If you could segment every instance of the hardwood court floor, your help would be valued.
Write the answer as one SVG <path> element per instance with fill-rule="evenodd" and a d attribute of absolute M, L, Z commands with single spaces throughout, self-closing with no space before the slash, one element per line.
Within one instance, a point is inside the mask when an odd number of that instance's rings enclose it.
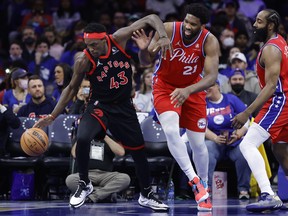
<path fill-rule="evenodd" d="M 171 210 L 167 213 L 160 212 L 154 212 L 149 209 L 141 207 L 137 204 L 137 201 L 121 202 L 110 204 L 85 204 L 79 209 L 73 209 L 69 207 L 68 200 L 60 201 L 14 201 L 0 200 L 0 215 L 11 216 L 83 216 L 109 216 L 120 215 L 135 216 L 139 215 L 148 216 L 148 215 L 155 216 L 169 216 L 167 215 L 176 216 L 192 215 L 199 216 L 216 216 L 245 215 L 256 216 L 260 215 L 262 216 L 269 215 L 288 216 L 288 211 L 279 210 L 277 211 L 265 213 L 248 213 L 245 208 L 246 204 L 256 200 L 252 199 L 249 201 L 240 201 L 237 199 L 229 199 L 225 200 L 213 200 L 213 212 L 198 212 L 195 201 L 176 201 L 169 205 Z"/>

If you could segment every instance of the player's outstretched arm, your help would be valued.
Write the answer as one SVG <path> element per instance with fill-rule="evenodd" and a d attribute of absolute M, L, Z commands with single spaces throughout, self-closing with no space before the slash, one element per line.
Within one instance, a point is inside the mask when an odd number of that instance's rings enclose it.
<path fill-rule="evenodd" d="M 169 39 L 165 30 L 164 24 L 158 16 L 154 14 L 150 15 L 146 16 L 136 21 L 129 26 L 120 29 L 113 34 L 113 38 L 119 43 L 121 47 L 125 48 L 127 41 L 132 38 L 133 32 L 134 32 L 138 31 L 136 30 L 146 29 L 150 27 L 156 31 L 159 37 L 159 42 L 158 40 L 157 44 L 161 50 L 163 58 L 165 56 L 168 50 L 171 54 L 172 52 L 172 48 L 170 43 L 170 39 Z"/>
<path fill-rule="evenodd" d="M 74 72 L 71 80 L 68 86 L 62 92 L 59 100 L 51 114 L 44 118 L 42 118 L 34 124 L 33 128 L 34 127 L 42 128 L 47 126 L 50 125 L 57 116 L 62 113 L 62 112 L 72 98 L 77 94 L 78 90 L 79 87 L 84 77 L 85 73 L 87 69 L 87 65 L 89 65 L 89 60 L 86 58 L 84 53 L 83 53 L 77 57 L 75 61 L 74 68 Z"/>

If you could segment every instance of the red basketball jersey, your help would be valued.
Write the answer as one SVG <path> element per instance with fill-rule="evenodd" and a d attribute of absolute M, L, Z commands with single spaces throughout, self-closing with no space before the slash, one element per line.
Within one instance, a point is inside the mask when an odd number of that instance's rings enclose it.
<path fill-rule="evenodd" d="M 171 43 L 174 49 L 174 54 L 171 56 L 168 52 L 166 60 L 161 58 L 156 68 L 154 76 L 154 83 L 158 78 L 167 83 L 173 86 L 178 87 L 185 87 L 193 84 L 198 82 L 201 78 L 201 74 L 203 70 L 205 57 L 204 48 L 204 43 L 206 39 L 210 32 L 205 29 L 203 29 L 196 40 L 192 44 L 186 45 L 184 44 L 183 39 L 184 35 L 182 34 L 182 30 L 183 22 L 173 22 L 173 31 L 171 41 Z"/>
<path fill-rule="evenodd" d="M 266 85 L 265 80 L 265 68 L 262 67 L 259 61 L 260 58 L 262 54 L 263 48 L 268 45 L 272 45 L 276 47 L 281 51 L 282 55 L 281 67 L 280 72 L 279 78 L 277 84 L 277 88 L 275 93 L 282 92 L 288 96 L 288 47 L 286 42 L 283 37 L 278 34 L 276 37 L 272 38 L 266 42 L 266 43 L 261 49 L 258 55 L 256 62 L 256 69 L 259 79 L 260 87 L 262 88 Z"/>

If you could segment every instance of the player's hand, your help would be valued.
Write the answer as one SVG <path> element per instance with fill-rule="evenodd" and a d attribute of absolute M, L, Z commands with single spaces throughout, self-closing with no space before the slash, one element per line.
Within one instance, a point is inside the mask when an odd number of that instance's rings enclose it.
<path fill-rule="evenodd" d="M 190 94 L 188 88 L 177 88 L 169 95 L 171 96 L 170 101 L 171 99 L 171 104 L 174 104 L 175 109 L 176 108 L 182 106 L 182 105 L 186 100 L 189 96 Z"/>
<path fill-rule="evenodd" d="M 168 50 L 170 54 L 171 57 L 173 54 L 173 48 L 171 42 L 170 44 L 170 39 L 167 37 L 160 37 L 155 45 L 154 50 L 153 48 L 153 52 L 156 52 L 157 50 L 161 50 L 161 57 L 165 60 L 166 60 L 167 52 Z"/>
<path fill-rule="evenodd" d="M 238 129 L 242 128 L 244 124 L 248 121 L 249 117 L 249 114 L 244 111 L 245 112 L 242 112 L 237 115 L 231 120 L 232 122 L 232 126 L 234 129 Z"/>
<path fill-rule="evenodd" d="M 152 35 L 153 33 L 154 32 L 150 31 L 148 37 L 146 34 L 144 30 L 143 29 L 139 29 L 141 30 L 138 30 L 134 32 L 133 33 L 132 37 L 131 37 L 135 42 L 140 50 L 144 50 L 147 49 L 152 39 Z"/>
<path fill-rule="evenodd" d="M 38 120 L 33 126 L 34 127 L 43 129 L 41 128 L 43 128 L 49 125 L 54 121 L 54 117 L 50 116 L 52 115 L 47 115 L 47 116 Z"/>

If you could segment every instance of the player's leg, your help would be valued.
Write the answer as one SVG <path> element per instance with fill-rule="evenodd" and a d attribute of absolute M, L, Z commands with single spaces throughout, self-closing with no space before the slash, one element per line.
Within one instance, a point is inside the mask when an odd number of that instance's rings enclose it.
<path fill-rule="evenodd" d="M 247 205 L 246 209 L 249 211 L 258 212 L 256 211 L 273 210 L 278 209 L 282 206 L 282 202 L 277 195 L 275 195 L 273 191 L 268 177 L 266 172 L 264 160 L 259 151 L 258 148 L 263 142 L 269 138 L 270 134 L 256 123 L 253 123 L 248 130 L 248 131 L 244 138 L 240 144 L 240 149 L 243 155 L 247 161 L 250 168 L 258 184 L 261 191 L 261 195 L 258 202 Z"/>
<path fill-rule="evenodd" d="M 149 165 L 145 154 L 144 147 L 144 141 L 142 133 L 134 107 L 132 103 L 124 105 L 122 104 L 117 107 L 122 113 L 115 113 L 109 116 L 109 129 L 116 140 L 120 141 L 125 149 L 129 151 L 134 161 L 136 174 L 139 181 L 141 192 L 138 202 L 141 206 L 147 207 L 152 209 L 156 211 L 165 211 L 169 209 L 168 206 L 156 198 L 150 185 L 150 174 Z"/>
<path fill-rule="evenodd" d="M 228 156 L 235 164 L 236 171 L 237 177 L 237 187 L 239 195 L 239 199 L 249 199 L 249 194 L 250 186 L 251 170 L 247 162 L 243 156 L 238 145 L 238 146 L 233 147 L 229 147 Z"/>
<path fill-rule="evenodd" d="M 105 135 L 105 131 L 100 123 L 101 119 L 96 117 L 92 115 L 94 111 L 93 107 L 90 107 L 83 115 L 80 121 L 77 131 L 77 140 L 76 155 L 76 159 L 79 175 L 80 180 L 79 181 L 78 187 L 76 191 L 70 199 L 70 205 L 75 208 L 77 208 L 84 204 L 85 200 L 88 195 L 92 193 L 93 187 L 88 177 L 88 168 L 89 162 L 90 144 L 93 138 L 103 139 Z"/>
<path fill-rule="evenodd" d="M 205 96 L 201 93 L 197 93 L 199 94 L 194 94 L 189 97 L 182 106 L 182 109 L 180 121 L 180 127 L 186 128 L 186 132 L 189 143 L 193 153 L 192 157 L 198 174 L 201 180 L 199 185 L 192 184 L 194 193 L 197 201 L 197 197 L 203 196 L 204 202 L 198 202 L 198 210 L 212 210 L 212 205 L 210 199 L 207 200 L 208 196 L 208 187 L 207 182 L 208 178 L 208 174 L 209 156 L 207 148 L 205 144 L 206 118 L 206 109 Z"/>

